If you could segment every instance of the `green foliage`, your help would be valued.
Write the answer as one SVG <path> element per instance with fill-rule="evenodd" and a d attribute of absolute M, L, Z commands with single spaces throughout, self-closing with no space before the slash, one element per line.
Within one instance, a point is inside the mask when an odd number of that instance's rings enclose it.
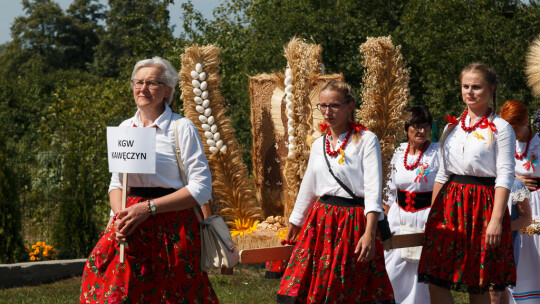
<path fill-rule="evenodd" d="M 15 177 L 12 171 L 7 165 L 7 161 L 4 155 L 4 138 L 0 135 L 0 245 L 0 264 L 16 262 L 24 260 L 25 253 L 20 231 L 21 231 L 20 211 L 18 207 L 17 195 L 13 183 Z"/>
<path fill-rule="evenodd" d="M 106 127 L 118 124 L 127 117 L 131 116 L 135 110 L 128 81 L 92 78 L 68 81 L 59 86 L 55 93 L 53 102 L 47 110 L 40 133 L 41 140 L 50 157 L 48 162 L 55 164 L 42 172 L 44 178 L 50 178 L 49 170 L 55 171 L 52 175 L 60 179 L 57 184 L 55 197 L 60 197 L 58 220 L 55 225 L 53 242 L 63 256 L 85 257 L 89 254 L 98 238 L 98 231 L 103 229 L 108 218 L 109 207 L 107 191 L 111 176 L 108 171 L 106 137 Z"/>

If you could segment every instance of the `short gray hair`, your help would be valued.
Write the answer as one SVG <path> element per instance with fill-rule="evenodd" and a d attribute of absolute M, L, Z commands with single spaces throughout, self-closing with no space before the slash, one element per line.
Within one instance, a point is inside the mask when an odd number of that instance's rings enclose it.
<path fill-rule="evenodd" d="M 155 56 L 155 57 L 138 61 L 135 65 L 132 74 L 131 79 L 133 79 L 138 71 L 139 70 L 144 67 L 154 67 L 159 69 L 161 74 L 159 81 L 164 83 L 164 84 L 172 89 L 170 95 L 164 101 L 169 105 L 171 105 L 176 84 L 178 83 L 179 77 L 177 72 L 168 60 Z"/>

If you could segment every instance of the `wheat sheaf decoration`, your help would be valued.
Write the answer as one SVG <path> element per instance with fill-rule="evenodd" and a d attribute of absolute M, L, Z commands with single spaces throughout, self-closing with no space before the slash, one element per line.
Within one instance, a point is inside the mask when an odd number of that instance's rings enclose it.
<path fill-rule="evenodd" d="M 526 64 L 525 73 L 527 77 L 527 85 L 531 88 L 533 95 L 540 99 L 540 36 L 538 36 L 533 42 L 530 47 L 526 56 Z"/>
<path fill-rule="evenodd" d="M 400 50 L 400 46 L 394 47 L 390 36 L 386 37 L 368 38 L 360 47 L 360 51 L 363 57 L 363 63 L 365 70 L 361 95 L 363 102 L 356 114 L 359 121 L 377 135 L 381 148 L 383 171 L 383 186 L 386 185 L 391 171 L 390 164 L 392 156 L 397 145 L 403 140 L 404 134 L 403 129 L 408 117 L 404 111 L 410 99 L 409 80 L 409 70 L 406 65 Z"/>
<path fill-rule="evenodd" d="M 309 97 L 311 79 L 321 75 L 321 64 L 320 57 L 322 49 L 320 45 L 310 44 L 301 39 L 294 37 L 285 48 L 285 56 L 287 60 L 287 67 L 284 82 L 285 87 L 287 116 L 288 146 L 288 153 L 285 168 L 285 179 L 288 186 L 284 199 L 284 209 L 285 217 L 288 218 L 292 211 L 300 185 L 308 163 L 310 147 L 309 145 L 312 132 L 312 127 L 305 118 L 306 114 L 312 112 L 312 106 Z"/>
<path fill-rule="evenodd" d="M 238 223 L 245 225 L 253 225 L 261 216 L 261 211 L 254 197 L 251 183 L 248 177 L 248 171 L 241 157 L 230 119 L 226 116 L 226 112 L 222 104 L 223 100 L 219 87 L 221 80 L 219 73 L 220 58 L 219 60 L 220 49 L 214 45 L 200 46 L 195 45 L 188 48 L 181 57 L 182 67 L 180 71 L 180 78 L 181 98 L 184 102 L 184 113 L 196 126 L 201 137 L 212 175 L 213 196 L 217 206 L 221 206 L 222 210 L 217 210 L 227 221 L 229 225 L 234 226 Z"/>

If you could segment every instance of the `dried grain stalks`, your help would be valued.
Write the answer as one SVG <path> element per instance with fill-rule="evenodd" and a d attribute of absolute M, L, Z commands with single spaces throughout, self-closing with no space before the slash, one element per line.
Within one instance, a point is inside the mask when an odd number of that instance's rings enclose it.
<path fill-rule="evenodd" d="M 284 209 L 285 217 L 288 218 L 293 208 L 300 185 L 308 163 L 310 147 L 308 143 L 313 129 L 305 118 L 305 113 L 312 113 L 312 108 L 309 96 L 310 84 L 314 78 L 320 76 L 321 72 L 321 64 L 320 57 L 322 49 L 320 45 L 308 44 L 305 40 L 294 37 L 285 48 L 285 54 L 291 74 L 292 82 L 292 102 L 288 115 L 289 119 L 288 124 L 288 129 L 293 131 L 291 135 L 289 131 L 289 137 L 294 136 L 294 141 L 288 143 L 290 153 L 286 160 L 285 169 L 285 179 L 288 187 L 284 199 Z"/>
<path fill-rule="evenodd" d="M 245 221 L 250 220 L 254 221 L 260 218 L 261 211 L 254 198 L 251 182 L 248 178 L 248 171 L 241 157 L 230 119 L 226 116 L 226 112 L 222 104 L 223 98 L 219 89 L 221 78 L 219 74 L 220 55 L 220 49 L 216 45 L 199 46 L 195 45 L 186 49 L 185 53 L 181 56 L 182 66 L 180 73 L 180 79 L 181 97 L 184 102 L 184 113 L 196 126 L 201 137 L 212 175 L 213 196 L 218 205 L 224 208 L 217 211 L 223 215 L 230 225 L 234 225 L 234 219 Z M 205 77 L 200 76 L 204 71 Z M 200 78 L 193 78 L 196 74 Z"/>
<path fill-rule="evenodd" d="M 526 55 L 526 64 L 525 73 L 527 77 L 527 83 L 536 97 L 540 98 L 540 36 L 534 40 L 529 49 Z"/>
<path fill-rule="evenodd" d="M 394 47 L 390 36 L 386 37 L 368 38 L 366 42 L 359 47 L 363 57 L 363 64 L 365 68 L 365 74 L 363 78 L 362 95 L 363 102 L 357 114 L 357 119 L 375 133 L 380 141 L 383 170 L 383 185 L 386 185 L 391 171 L 390 162 L 396 146 L 404 137 L 403 127 L 406 122 L 405 109 L 410 98 L 409 81 L 409 71 L 406 67 L 403 57 L 400 51 L 400 46 Z"/>

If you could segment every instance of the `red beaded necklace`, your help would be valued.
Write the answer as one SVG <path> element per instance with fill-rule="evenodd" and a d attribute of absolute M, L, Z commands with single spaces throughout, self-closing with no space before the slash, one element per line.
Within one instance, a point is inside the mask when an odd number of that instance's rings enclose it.
<path fill-rule="evenodd" d="M 461 126 L 463 130 L 469 133 L 473 131 L 482 123 L 488 118 L 491 113 L 491 109 L 489 109 L 487 113 L 471 127 L 466 127 L 465 124 L 465 120 L 467 116 L 468 112 L 468 109 L 466 109 L 462 115 L 461 118 Z"/>
<path fill-rule="evenodd" d="M 354 127 L 350 126 L 348 131 L 343 142 L 339 148 L 338 150 L 333 151 L 332 152 L 330 143 L 329 138 L 331 135 L 331 130 L 328 131 L 326 139 L 326 152 L 329 156 L 336 157 L 339 153 L 340 150 L 344 149 L 344 148 L 348 142 L 353 130 L 353 128 Z"/>
<path fill-rule="evenodd" d="M 521 160 L 527 155 L 530 143 L 531 140 L 533 136 L 532 135 L 532 131 L 529 125 L 529 136 L 527 142 L 525 151 L 521 154 L 517 154 L 519 153 L 515 152 L 515 158 L 519 160 Z"/>
<path fill-rule="evenodd" d="M 407 164 L 407 160 L 410 149 L 410 142 L 408 142 L 404 157 L 404 168 L 410 171 L 416 168 L 419 164 L 424 152 L 426 151 L 428 146 L 429 146 L 429 142 L 426 141 L 423 146 L 421 150 L 417 160 L 413 165 L 409 165 Z M 426 145 L 426 144 L 428 144 L 427 148 Z"/>

